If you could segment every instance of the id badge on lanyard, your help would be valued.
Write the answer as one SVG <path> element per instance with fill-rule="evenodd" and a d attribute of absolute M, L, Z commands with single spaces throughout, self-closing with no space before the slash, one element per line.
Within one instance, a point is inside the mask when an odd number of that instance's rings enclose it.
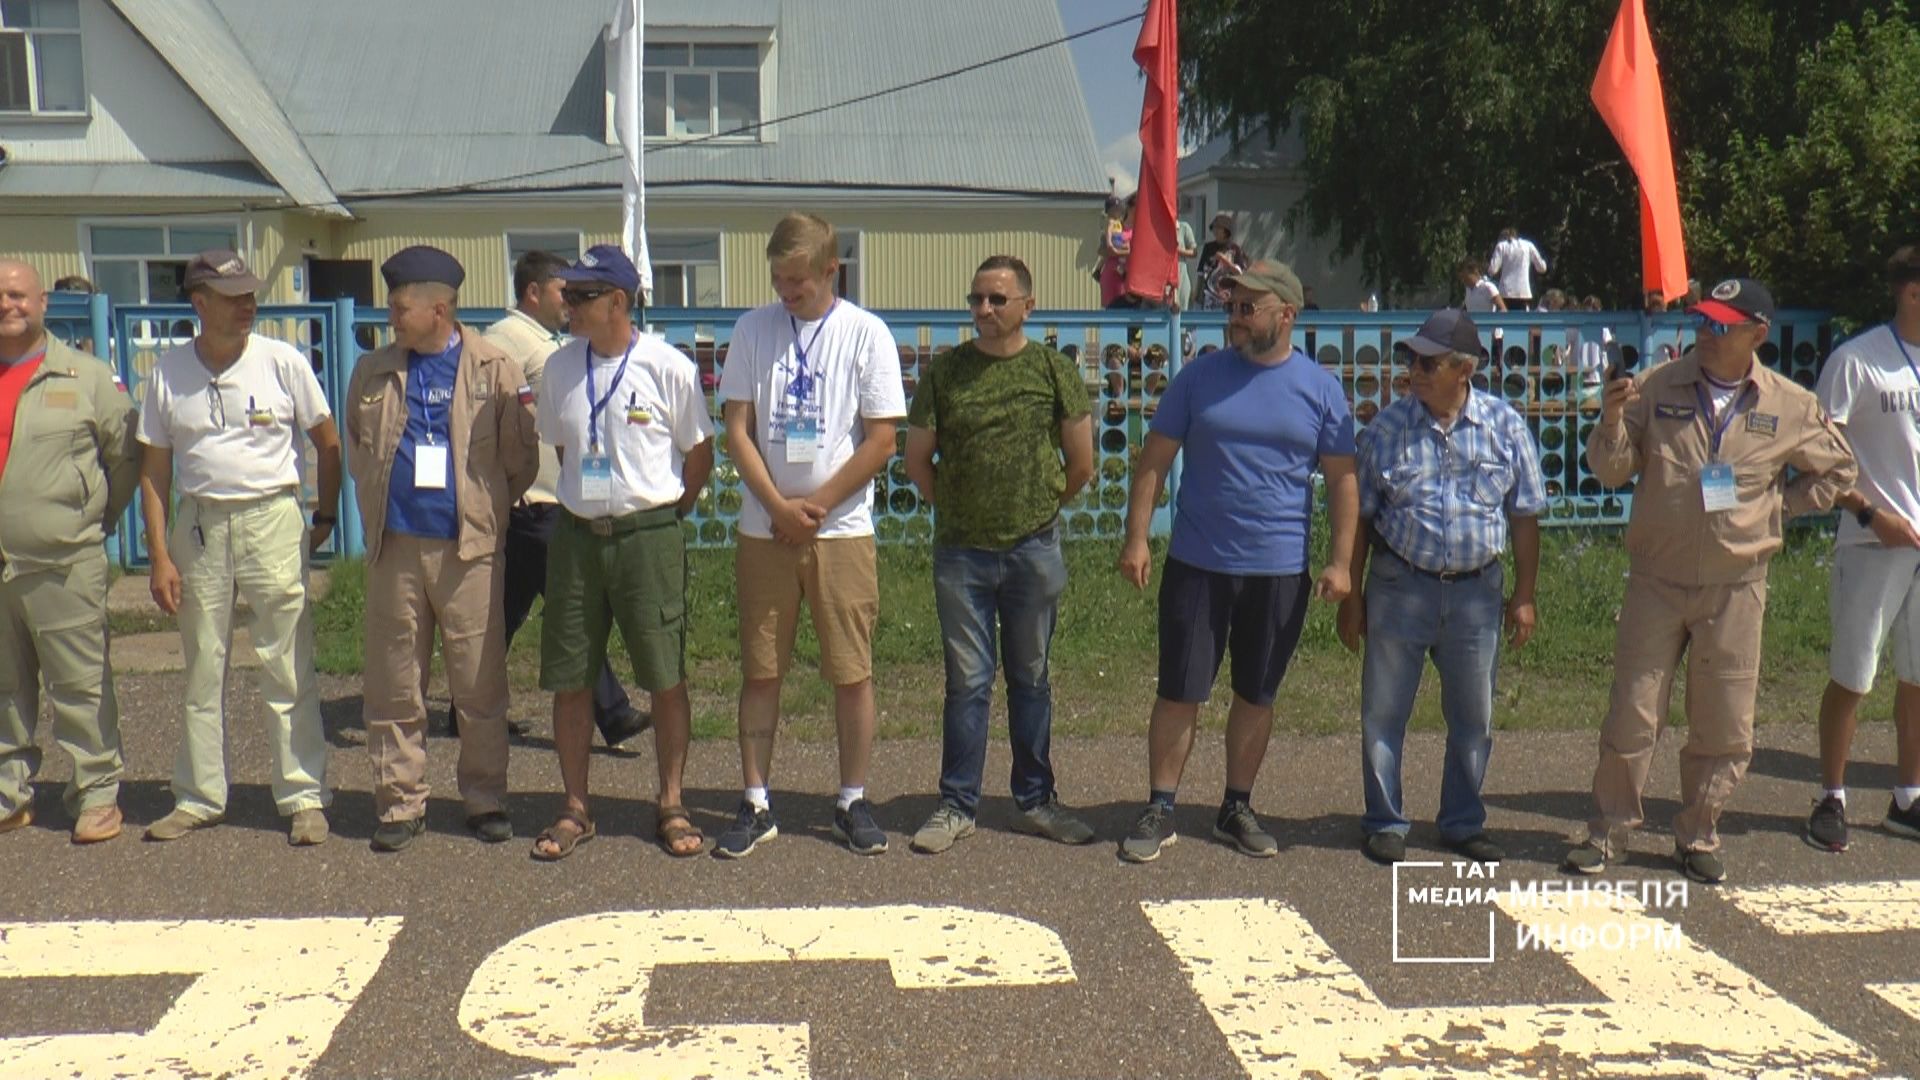
<path fill-rule="evenodd" d="M 596 387 L 592 363 L 592 349 L 587 350 L 586 376 L 589 412 L 589 450 L 581 459 L 581 498 L 590 502 L 604 502 L 612 500 L 612 458 L 602 447 L 600 440 L 600 417 L 619 388 L 638 337 L 637 333 L 630 341 L 605 395 L 600 396 Z"/>
<path fill-rule="evenodd" d="M 418 490 L 444 490 L 447 486 L 446 480 L 449 469 L 449 447 L 429 442 L 415 445 L 414 470 L 414 488 Z"/>
<path fill-rule="evenodd" d="M 584 500 L 598 502 L 609 501 L 612 497 L 612 480 L 611 457 L 602 453 L 583 457 L 581 463 L 581 495 Z"/>
<path fill-rule="evenodd" d="M 1695 383 L 1695 394 L 1701 410 L 1702 421 L 1706 424 L 1712 460 L 1701 471 L 1700 480 L 1704 511 L 1709 514 L 1721 513 L 1735 508 L 1738 504 L 1738 494 L 1733 467 L 1718 460 L 1722 440 L 1745 393 L 1744 387 L 1728 402 L 1724 415 L 1717 415 L 1711 407 L 1711 400 Z"/>
<path fill-rule="evenodd" d="M 817 460 L 820 443 L 820 426 L 817 418 L 796 416 L 788 420 L 786 427 L 785 460 L 790 464 L 811 464 Z"/>
<path fill-rule="evenodd" d="M 809 414 L 810 404 L 816 393 L 817 374 L 810 368 L 808 355 L 817 347 L 821 333 L 837 307 L 837 298 L 815 328 L 812 343 L 803 347 L 800 340 L 798 322 L 789 314 L 790 325 L 793 333 L 797 372 L 788 387 L 788 392 L 795 400 L 794 414 L 789 417 L 785 426 L 785 461 L 789 464 L 812 464 L 818 459 L 821 439 L 821 428 L 818 416 Z"/>

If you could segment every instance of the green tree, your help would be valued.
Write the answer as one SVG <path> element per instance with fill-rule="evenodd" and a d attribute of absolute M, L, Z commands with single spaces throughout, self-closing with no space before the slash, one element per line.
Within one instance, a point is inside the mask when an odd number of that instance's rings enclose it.
<path fill-rule="evenodd" d="M 1305 149 L 1304 192 L 1296 223 L 1332 237 L 1343 254 L 1357 256 L 1368 276 L 1390 290 L 1449 284 L 1457 258 L 1485 254 L 1500 228 L 1512 224 L 1541 242 L 1554 266 L 1551 283 L 1622 304 L 1639 295 L 1638 199 L 1636 181 L 1587 96 L 1618 0 L 1467 0 L 1446 4 L 1396 0 L 1331 0 L 1311 7 L 1257 0 L 1186 0 L 1181 14 L 1189 133 L 1253 137 L 1297 130 Z M 1905 0 L 1713 0 L 1650 0 L 1648 16 L 1662 70 L 1689 231 L 1690 268 L 1705 279 L 1749 269 L 1752 254 L 1723 243 L 1722 215 L 1769 183 L 1777 170 L 1750 157 L 1756 144 L 1783 148 L 1804 130 L 1808 80 L 1792 74 L 1845 27 L 1910 27 Z M 1872 48 L 1834 59 L 1829 80 L 1872 87 Z M 1835 303 L 1840 295 L 1830 287 L 1782 298 L 1806 305 Z M 1885 192 L 1895 203 L 1909 179 Z"/>

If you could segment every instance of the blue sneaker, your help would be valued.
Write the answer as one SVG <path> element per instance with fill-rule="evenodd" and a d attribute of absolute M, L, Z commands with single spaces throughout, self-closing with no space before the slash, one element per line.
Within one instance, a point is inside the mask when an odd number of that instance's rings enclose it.
<path fill-rule="evenodd" d="M 853 802 L 845 809 L 836 809 L 832 827 L 832 834 L 847 845 L 852 852 L 863 855 L 883 854 L 888 848 L 888 840 L 885 834 L 877 825 L 873 816 L 873 806 L 869 800 L 862 798 Z"/>
<path fill-rule="evenodd" d="M 769 809 L 759 809 L 742 800 L 734 824 L 719 836 L 713 850 L 715 857 L 736 859 L 746 857 L 762 842 L 778 836 L 778 827 Z"/>

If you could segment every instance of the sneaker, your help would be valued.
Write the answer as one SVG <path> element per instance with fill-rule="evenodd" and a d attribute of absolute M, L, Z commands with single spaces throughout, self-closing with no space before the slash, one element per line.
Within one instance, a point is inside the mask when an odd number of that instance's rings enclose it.
<path fill-rule="evenodd" d="M 1278 854 L 1277 841 L 1261 827 L 1256 815 L 1248 803 L 1236 801 L 1223 806 L 1213 828 L 1213 836 L 1233 847 L 1241 853 L 1256 858 L 1272 857 Z"/>
<path fill-rule="evenodd" d="M 1890 800 L 1889 807 L 1882 826 L 1886 831 L 1909 838 L 1920 839 L 1920 799 L 1917 799 L 1907 810 L 1901 811 L 1896 802 Z"/>
<path fill-rule="evenodd" d="M 910 847 L 915 851 L 927 854 L 940 854 L 951 848 L 955 842 L 973 835 L 975 831 L 975 821 L 957 808 L 943 802 L 913 836 L 910 841 Z"/>
<path fill-rule="evenodd" d="M 1404 861 L 1406 856 L 1406 840 L 1405 835 L 1396 831 L 1379 831 L 1367 835 L 1362 846 L 1363 853 L 1375 862 L 1385 865 L 1390 865 Z"/>
<path fill-rule="evenodd" d="M 1443 845 L 1450 850 L 1476 863 L 1490 864 L 1502 862 L 1505 858 L 1504 849 L 1494 842 L 1484 833 L 1477 833 L 1458 840 L 1443 840 Z"/>
<path fill-rule="evenodd" d="M 1675 856 L 1684 875 L 1690 879 L 1705 884 L 1718 884 L 1724 880 L 1726 873 L 1723 862 L 1714 852 L 1704 851 L 1690 851 L 1676 847 Z"/>
<path fill-rule="evenodd" d="M 1808 843 L 1818 849 L 1834 852 L 1845 852 L 1850 846 L 1847 823 L 1845 817 L 1845 805 L 1838 797 L 1829 795 L 1818 800 L 1807 822 L 1804 835 Z"/>
<path fill-rule="evenodd" d="M 1566 871 L 1588 875 L 1597 875 L 1603 873 L 1609 860 L 1609 855 L 1605 847 L 1589 839 L 1570 850 L 1563 859 L 1562 868 Z"/>
<path fill-rule="evenodd" d="M 877 826 L 873 816 L 873 806 L 869 800 L 863 798 L 853 801 L 846 809 L 836 809 L 832 827 L 832 834 L 847 845 L 852 852 L 863 855 L 883 854 L 888 848 L 888 840 L 885 833 Z"/>
<path fill-rule="evenodd" d="M 636 709 L 629 705 L 606 718 L 600 727 L 602 736 L 609 747 L 616 747 L 651 728 L 653 719 L 650 714 Z"/>
<path fill-rule="evenodd" d="M 504 811 L 490 811 L 468 817 L 465 825 L 475 837 L 485 843 L 503 843 L 513 839 L 513 830 L 510 818 Z"/>
<path fill-rule="evenodd" d="M 743 858 L 749 854 L 762 842 L 779 836 L 777 825 L 769 809 L 760 809 L 743 800 L 740 804 L 734 824 L 719 836 L 713 850 L 714 856 L 733 859 Z"/>
<path fill-rule="evenodd" d="M 371 849 L 377 852 L 393 853 L 401 851 L 425 831 L 424 816 L 408 819 L 383 822 L 375 829 L 370 842 Z"/>
<path fill-rule="evenodd" d="M 294 812 L 291 816 L 289 824 L 289 845 L 294 846 L 316 846 L 325 842 L 329 834 L 329 825 L 324 811 L 318 808 L 307 808 Z"/>
<path fill-rule="evenodd" d="M 1137 819 L 1129 833 L 1120 843 L 1119 854 L 1123 860 L 1138 863 L 1150 862 L 1158 858 L 1163 850 L 1177 841 L 1172 808 L 1156 802 L 1150 802 Z"/>
<path fill-rule="evenodd" d="M 1019 812 L 1011 821 L 1012 831 L 1040 836 L 1065 844 L 1080 845 L 1092 842 L 1096 838 L 1093 830 L 1061 805 L 1056 794 L 1049 794 L 1046 800 Z"/>
<path fill-rule="evenodd" d="M 177 808 L 149 826 L 143 835 L 147 841 L 164 842 L 178 839 L 193 831 L 218 825 L 221 820 L 221 816 L 201 817 L 183 809 Z"/>

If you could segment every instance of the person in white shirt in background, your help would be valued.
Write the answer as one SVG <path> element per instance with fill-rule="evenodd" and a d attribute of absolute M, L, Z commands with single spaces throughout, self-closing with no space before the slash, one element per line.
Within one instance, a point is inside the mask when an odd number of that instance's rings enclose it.
<path fill-rule="evenodd" d="M 1519 236 L 1514 228 L 1509 227 L 1503 230 L 1493 252 L 1487 271 L 1498 280 L 1500 293 L 1507 306 L 1503 310 L 1529 311 L 1533 303 L 1532 273 L 1546 273 L 1547 264 L 1536 245 L 1530 240 Z"/>
<path fill-rule="evenodd" d="M 1457 277 L 1465 289 L 1465 295 L 1462 306 L 1470 313 L 1498 311 L 1505 312 L 1508 308 L 1497 286 L 1482 270 L 1476 260 L 1464 259 L 1457 266 Z"/>
<path fill-rule="evenodd" d="M 1894 303 L 1893 319 L 1849 339 L 1824 364 L 1816 390 L 1823 407 L 1851 444 L 1860 469 L 1856 487 L 1836 499 L 1843 513 L 1835 545 L 1830 601 L 1831 622 L 1830 677 L 1820 709 L 1821 787 L 1805 835 L 1816 848 L 1837 852 L 1849 848 L 1844 777 L 1860 703 L 1872 686 L 1883 646 L 1890 639 L 1896 686 L 1893 708 L 1897 743 L 1895 781 L 1883 828 L 1896 835 L 1920 839 L 1920 244 L 1898 249 L 1886 265 Z"/>

